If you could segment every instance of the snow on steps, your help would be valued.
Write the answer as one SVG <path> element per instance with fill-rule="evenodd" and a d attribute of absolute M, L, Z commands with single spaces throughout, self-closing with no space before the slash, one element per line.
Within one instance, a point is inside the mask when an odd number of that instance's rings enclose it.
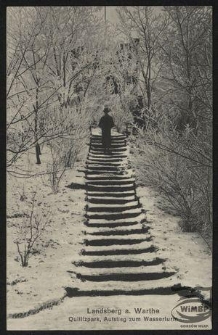
<path fill-rule="evenodd" d="M 79 266 L 94 267 L 106 268 L 111 267 L 121 267 L 125 267 L 129 266 L 134 267 L 145 265 L 151 265 L 151 264 L 155 265 L 165 263 L 166 259 L 158 257 L 154 254 L 150 253 L 145 253 L 147 254 L 125 255 L 106 255 L 100 258 L 96 256 L 92 256 L 90 260 L 90 256 L 82 255 L 78 258 L 78 257 L 73 261 L 72 259 L 72 263 L 79 267 Z"/>
<path fill-rule="evenodd" d="M 128 236 L 120 236 L 116 237 L 112 236 L 113 237 L 105 236 L 92 236 L 84 237 L 84 241 L 98 241 L 101 243 L 108 242 L 109 244 L 111 240 L 115 242 L 119 243 L 119 241 L 128 241 L 129 239 L 134 240 L 144 240 L 148 238 L 148 234 L 143 232 L 141 229 L 141 232 L 137 234 L 128 234 Z"/>
<path fill-rule="evenodd" d="M 120 204 L 109 204 L 111 203 L 103 204 L 94 204 L 89 202 L 87 209 L 92 211 L 94 210 L 98 211 L 107 210 L 114 211 L 112 210 L 120 211 Z M 122 205 L 122 210 L 126 209 L 135 208 L 138 206 L 138 201 L 128 201 L 127 199 L 127 202 L 123 204 Z M 108 199 L 107 197 L 106 199 Z"/>
<path fill-rule="evenodd" d="M 175 288 L 179 286 L 179 281 L 176 275 L 173 275 L 169 277 L 156 280 L 138 281 L 117 281 L 97 282 L 93 282 L 83 281 L 80 279 L 74 279 L 72 287 L 66 288 L 67 293 L 68 297 L 79 295 L 85 296 L 88 295 L 94 296 L 121 295 L 123 294 L 128 295 L 133 295 L 160 294 L 158 295 L 164 294 L 168 295 L 177 293 L 176 292 Z"/>
<path fill-rule="evenodd" d="M 83 276 L 81 277 L 86 277 L 86 280 L 100 281 L 99 282 L 108 280 L 119 281 L 133 281 L 150 280 L 154 280 L 162 278 L 171 276 L 171 275 L 175 274 L 175 269 L 174 271 L 166 270 L 163 264 L 157 265 L 150 265 L 135 267 L 127 266 L 129 267 L 106 268 L 92 268 L 80 267 L 72 270 L 72 273 L 76 273 L 78 269 L 78 275 Z"/>
<path fill-rule="evenodd" d="M 121 225 L 121 226 L 130 225 L 141 223 L 144 221 L 146 221 L 144 213 L 140 213 L 140 214 L 133 218 L 132 217 L 122 218 L 124 217 L 120 218 L 112 219 L 112 222 L 110 219 L 106 218 L 89 218 L 88 220 L 88 224 L 90 225 L 101 224 L 102 226 L 106 225 L 111 224 L 114 226 Z"/>
<path fill-rule="evenodd" d="M 112 254 L 116 253 L 129 252 L 130 248 L 132 252 L 146 250 L 154 247 L 153 242 L 149 240 L 147 241 L 146 242 L 146 238 L 139 240 L 133 240 L 129 241 L 129 244 L 118 244 L 118 242 L 115 246 L 114 244 L 110 245 L 106 245 L 106 242 L 105 245 L 84 245 L 83 249 L 85 253 L 89 253 L 89 252 L 93 253 L 97 252 L 102 253 L 103 256 L 104 252 L 106 254 L 112 252 Z"/>
<path fill-rule="evenodd" d="M 115 181 L 119 180 L 124 181 L 122 180 L 134 181 L 134 179 L 129 175 L 120 175 L 105 173 L 104 175 L 100 174 L 91 174 L 87 173 L 86 176 L 86 178 L 87 182 L 96 180 L 97 181 L 104 181 L 102 180 L 111 181 Z"/>
<path fill-rule="evenodd" d="M 110 221 L 112 220 L 116 220 L 128 218 L 134 218 L 138 216 L 141 212 L 141 208 L 127 209 L 126 209 L 122 207 L 122 210 L 117 212 L 107 211 L 107 209 L 105 209 L 104 213 L 103 211 L 99 212 L 96 211 L 96 212 L 91 211 L 88 209 L 85 216 L 88 218 L 93 219 L 103 219 L 105 218 Z"/>
<path fill-rule="evenodd" d="M 107 179 L 97 179 L 91 180 L 86 178 L 86 184 L 93 185 L 95 185 L 100 186 L 100 185 L 104 186 L 111 185 L 113 186 L 130 185 L 134 184 L 135 180 L 134 178 L 128 178 L 124 179 L 121 178 L 117 179 L 113 178 Z"/>
<path fill-rule="evenodd" d="M 127 151 L 126 147 L 120 146 L 119 147 L 115 147 L 111 148 L 111 152 L 112 154 L 115 153 L 120 153 L 125 152 Z M 92 144 L 91 147 L 90 152 L 97 153 L 97 154 L 100 153 L 104 153 L 104 150 L 101 148 L 95 147 L 94 148 Z"/>
<path fill-rule="evenodd" d="M 122 149 L 126 150 L 126 147 L 124 142 L 122 143 L 113 143 L 112 142 L 111 147 L 112 152 L 113 150 L 117 150 L 119 149 L 124 150 Z M 99 143 L 91 143 L 91 148 L 95 150 L 102 150 L 102 145 L 99 141 Z"/>
<path fill-rule="evenodd" d="M 147 231 L 151 228 L 149 227 L 145 227 L 143 228 L 141 223 L 138 223 L 133 226 L 121 226 L 115 227 L 117 226 L 110 228 L 102 226 L 104 227 L 100 227 L 97 228 L 93 227 L 85 227 L 83 231 L 83 232 L 85 235 L 106 236 L 117 236 L 123 235 L 127 236 L 130 234 L 135 234 L 149 232 Z"/>
<path fill-rule="evenodd" d="M 88 191 L 95 191 L 110 192 L 110 193 L 118 191 L 122 192 L 134 190 L 135 189 L 135 185 L 132 183 L 128 183 L 130 184 L 122 185 L 105 185 L 91 184 L 87 184 L 87 187 Z"/>
<path fill-rule="evenodd" d="M 106 197 L 110 196 L 111 197 L 118 197 L 125 198 L 129 196 L 134 195 L 136 194 L 135 189 L 133 189 L 129 191 L 125 191 L 125 193 L 121 191 L 114 191 L 113 193 L 104 191 L 97 189 L 99 190 L 90 191 L 89 189 L 87 192 L 87 196 L 93 196 L 91 197 L 97 196 Z"/>
<path fill-rule="evenodd" d="M 87 199 L 89 203 L 89 205 L 92 204 L 105 204 L 107 205 L 112 204 L 116 204 L 120 209 L 120 205 L 123 205 L 129 203 L 129 201 L 133 201 L 137 199 L 136 195 L 132 195 L 124 198 L 119 198 L 111 196 L 106 197 L 102 198 L 104 197 L 95 196 L 97 197 L 87 196 Z"/>
<path fill-rule="evenodd" d="M 153 238 L 150 234 L 150 228 L 147 224 L 145 216 L 136 193 L 135 179 L 128 160 L 129 151 L 126 136 L 112 132 L 111 154 L 104 154 L 100 132 L 95 129 L 90 140 L 90 148 L 86 163 L 85 177 L 86 181 L 86 212 L 81 239 L 81 249 L 79 257 L 72 261 L 72 267 L 69 272 L 73 280 L 72 287 L 66 288 L 68 296 L 79 295 L 149 294 L 172 294 L 172 286 L 178 285 L 178 279 L 174 269 L 165 268 L 165 259 L 157 254 L 158 249 L 155 245 Z"/>

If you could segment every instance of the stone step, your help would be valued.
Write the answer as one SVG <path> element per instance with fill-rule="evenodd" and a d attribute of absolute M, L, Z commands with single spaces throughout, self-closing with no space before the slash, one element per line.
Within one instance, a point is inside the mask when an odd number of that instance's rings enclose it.
<path fill-rule="evenodd" d="M 83 282 L 79 279 L 75 280 L 72 285 L 72 287 L 67 287 L 66 289 L 68 297 L 74 297 L 75 295 L 88 296 L 99 296 L 128 295 L 168 295 L 177 294 L 176 288 L 180 286 L 180 282 L 176 274 L 167 278 L 163 278 L 158 280 L 152 281 L 133 281 L 129 282 L 121 281 L 107 281 L 107 285 L 105 285 L 105 282 L 89 282 L 85 281 Z"/>
<path fill-rule="evenodd" d="M 121 212 L 125 210 L 134 209 L 132 208 L 137 208 L 141 205 L 139 205 L 139 201 L 135 200 L 136 201 L 130 201 L 123 204 L 122 205 L 118 204 L 94 204 L 89 202 L 87 206 L 87 210 L 90 211 L 102 212 L 103 211 L 116 211 Z"/>
<path fill-rule="evenodd" d="M 169 277 L 175 274 L 175 271 L 168 271 L 164 270 L 163 263 L 158 265 L 151 265 L 138 267 L 134 267 L 108 268 L 109 269 L 101 268 L 91 268 L 81 267 L 76 269 L 77 277 L 83 280 L 94 281 L 98 282 L 111 281 L 122 281 L 127 282 L 136 281 L 157 280 Z M 73 274 L 75 272 L 72 270 Z"/>
<path fill-rule="evenodd" d="M 128 176 L 128 174 L 126 174 L 124 170 L 118 170 L 118 169 L 114 171 L 108 170 L 96 169 L 95 168 L 91 169 L 90 168 L 90 167 L 83 171 L 87 174 L 85 175 L 90 177 L 94 175 L 105 177 L 105 176 L 107 177 L 108 176 L 109 178 L 115 176 L 113 177 L 117 177 Z M 132 175 L 129 175 L 129 177 L 131 177 L 135 174 L 132 173 Z"/>
<path fill-rule="evenodd" d="M 111 146 L 110 146 L 112 150 L 119 148 L 126 149 L 127 147 L 124 143 L 124 142 L 122 143 L 111 143 Z M 103 146 L 101 142 L 96 142 L 98 143 L 94 142 L 95 143 L 91 142 L 90 145 L 92 148 L 99 149 L 103 149 Z"/>
<path fill-rule="evenodd" d="M 112 173 L 104 172 L 104 174 L 99 174 L 98 172 L 94 174 L 90 174 L 87 172 L 86 171 L 85 178 L 88 182 L 90 182 L 97 181 L 95 182 L 108 181 L 122 182 L 124 181 L 135 182 L 135 178 L 130 173 L 128 174 L 118 174 L 111 172 Z"/>
<path fill-rule="evenodd" d="M 110 161 L 116 161 L 123 160 L 121 161 L 127 160 L 128 151 L 120 152 L 115 152 L 111 154 L 102 152 L 93 152 L 89 151 L 87 159 L 96 159 Z"/>
<path fill-rule="evenodd" d="M 127 157 L 128 153 L 128 151 L 127 150 L 123 150 L 115 151 L 110 149 L 110 151 L 109 152 L 105 152 L 103 149 L 101 150 L 96 151 L 92 149 L 89 150 L 89 155 L 93 155 L 99 157 L 108 157 L 112 158 L 116 157 L 115 158 L 119 157 L 123 158 L 121 157 Z"/>
<path fill-rule="evenodd" d="M 115 153 L 109 154 L 99 153 L 95 153 L 89 152 L 88 156 L 89 160 L 91 158 L 95 158 L 107 160 L 110 161 L 108 160 L 118 159 L 122 159 L 127 157 L 127 154 L 125 153 Z"/>
<path fill-rule="evenodd" d="M 101 162 L 93 160 L 87 162 L 85 172 L 90 173 L 88 172 L 93 171 L 97 172 L 94 174 L 103 174 L 101 173 L 108 174 L 106 173 L 110 174 L 125 175 L 127 170 L 131 170 L 126 166 L 128 165 L 121 163 L 123 162 Z M 92 172 L 91 172 L 92 174 L 94 173 Z"/>
<path fill-rule="evenodd" d="M 133 196 L 125 197 L 125 198 L 109 197 L 90 197 L 89 195 L 87 201 L 88 199 L 89 204 L 116 204 L 120 205 L 128 203 L 129 201 L 133 201 L 136 200 L 136 196 L 134 194 Z"/>
<path fill-rule="evenodd" d="M 121 137 L 111 137 L 111 141 L 113 142 L 114 141 L 127 141 L 127 137 L 125 135 Z M 93 137 L 93 136 L 89 139 L 92 141 L 102 141 L 102 135 L 101 135 L 97 137 Z"/>
<path fill-rule="evenodd" d="M 131 174 L 124 174 L 120 175 L 115 173 L 107 173 L 101 174 L 95 173 L 97 174 L 91 174 L 88 172 L 87 172 L 85 177 L 86 179 L 91 181 L 92 180 L 109 180 L 131 180 L 131 178 L 133 178 Z"/>
<path fill-rule="evenodd" d="M 146 222 L 146 218 L 144 213 L 142 213 L 138 208 L 137 210 L 139 213 L 138 215 L 136 212 L 136 216 L 134 218 L 130 217 L 124 218 L 123 217 L 119 219 L 117 218 L 112 220 L 112 222 L 106 218 L 89 218 L 87 223 L 89 224 L 87 225 L 98 224 L 99 224 L 104 227 L 104 225 L 111 224 L 112 224 L 112 227 L 118 225 L 134 225 L 138 223 L 142 223 Z M 135 210 L 131 210 L 134 211 L 136 211 Z M 127 213 L 128 215 L 128 210 Z"/>
<path fill-rule="evenodd" d="M 151 237 L 150 234 L 145 233 L 142 229 L 136 234 L 130 232 L 128 235 L 114 236 L 106 236 L 98 235 L 100 236 L 93 235 L 87 236 L 89 235 L 85 235 L 82 237 L 83 241 L 93 241 L 97 243 L 96 245 L 98 245 L 98 241 L 104 243 L 108 241 L 108 243 L 116 244 L 122 244 L 122 241 L 128 241 L 131 239 L 135 241 L 140 240 L 140 241 L 144 239 L 145 240 Z"/>
<path fill-rule="evenodd" d="M 125 162 L 121 159 L 113 159 L 112 161 L 104 160 L 100 160 L 100 161 L 96 159 L 90 158 L 92 159 L 87 159 L 86 164 L 86 166 L 92 167 L 94 165 L 98 166 L 99 168 L 103 166 L 116 167 L 120 167 L 127 168 L 128 164 L 127 161 Z"/>
<path fill-rule="evenodd" d="M 124 219 L 121 221 L 117 220 L 117 219 L 113 221 L 109 220 L 93 219 L 88 219 L 88 221 L 84 222 L 84 224 L 86 227 L 95 228 L 103 228 L 101 227 L 107 228 L 111 228 L 113 229 L 119 227 L 130 227 L 134 228 L 139 222 L 134 218 L 129 218 L 133 220 L 129 221 L 125 221 L 125 219 Z M 91 222 L 89 221 L 92 220 Z M 143 223 L 142 221 L 141 223 Z"/>
<path fill-rule="evenodd" d="M 169 277 L 175 274 L 175 272 L 166 272 L 161 271 L 163 272 L 149 273 L 151 272 L 137 273 L 107 273 L 99 275 L 98 271 L 96 274 L 82 274 L 78 273 L 76 277 L 82 281 L 99 282 L 106 282 L 111 281 L 118 282 L 116 281 L 124 282 L 128 282 L 149 281 L 158 280 Z"/>
<path fill-rule="evenodd" d="M 156 249 L 151 241 L 141 241 L 143 242 L 136 243 L 129 246 L 127 245 L 119 245 L 113 246 L 115 245 L 103 246 L 84 246 L 81 251 L 81 255 L 99 256 L 112 255 L 120 255 L 122 254 L 127 255 L 136 254 L 140 254 L 148 252 L 149 253 L 155 252 L 158 250 Z"/>
<path fill-rule="evenodd" d="M 89 210 L 88 209 L 84 217 L 91 219 L 107 219 L 108 221 L 113 220 L 113 221 L 118 219 L 133 218 L 137 217 L 138 215 L 142 213 L 141 208 L 130 209 L 126 209 L 126 211 L 125 208 L 121 211 L 117 212 L 103 211 L 105 212 L 93 212 Z"/>
<path fill-rule="evenodd" d="M 103 163 L 107 163 L 109 165 L 120 165 L 128 168 L 129 164 L 127 157 L 120 157 L 104 156 L 102 154 L 101 158 L 100 156 L 96 157 L 95 155 L 91 154 L 93 156 L 90 156 L 88 155 L 86 163 L 87 165 L 90 162 L 96 162 L 97 165 L 99 165 Z"/>
<path fill-rule="evenodd" d="M 94 169 L 92 165 L 85 170 L 85 173 L 86 177 L 91 179 L 98 178 L 102 180 L 107 178 L 109 179 L 113 178 L 118 180 L 119 179 L 123 179 L 134 178 L 135 174 L 134 173 L 131 169 L 123 169 L 119 170 L 118 167 L 115 171 L 111 171 L 103 170 L 99 169 L 95 170 L 95 167 Z M 98 171 L 100 170 L 100 172 Z"/>
<path fill-rule="evenodd" d="M 132 223 L 134 221 L 134 217 L 135 219 L 139 214 L 141 212 L 136 213 L 135 210 L 140 210 L 140 208 L 128 209 L 121 212 L 106 211 L 104 212 L 93 212 L 88 210 L 85 215 L 85 218 L 88 219 L 103 219 L 108 220 L 108 223 L 115 224 L 117 224 L 118 223 L 113 221 L 117 221 L 119 219 L 123 219 L 123 220 L 127 218 L 132 219 Z M 127 211 L 131 211 L 130 213 Z"/>
<path fill-rule="evenodd" d="M 113 152 L 124 152 L 128 150 L 126 146 L 115 147 L 111 146 L 110 149 Z M 104 148 L 103 146 L 99 147 L 94 147 L 96 146 L 91 145 L 90 150 L 94 152 L 94 153 L 103 152 L 104 152 Z"/>
<path fill-rule="evenodd" d="M 117 162 L 122 161 L 122 162 L 127 161 L 127 156 L 128 158 L 129 154 L 127 151 L 117 152 L 104 153 L 104 151 L 95 152 L 91 150 L 90 149 L 87 159 L 94 160 L 104 161 L 113 162 L 113 161 Z"/>
<path fill-rule="evenodd" d="M 112 139 L 110 145 L 110 147 L 115 148 L 123 147 L 127 147 L 128 145 L 127 141 L 125 140 L 121 140 L 123 139 L 118 140 Z M 101 139 L 94 139 L 89 142 L 89 146 L 103 147 L 103 144 Z"/>
<path fill-rule="evenodd" d="M 110 151 L 124 151 L 129 150 L 129 148 L 126 144 L 118 143 L 111 143 L 109 147 Z M 105 149 L 103 145 L 100 143 L 91 143 L 89 147 L 89 150 L 93 150 L 99 152 L 97 151 L 101 151 Z"/>
<path fill-rule="evenodd" d="M 141 236 L 141 238 L 131 239 L 127 236 L 126 239 L 121 239 L 118 237 L 103 239 L 94 239 L 96 238 L 90 239 L 84 239 L 82 243 L 85 247 L 95 247 L 93 246 L 99 247 L 99 251 L 101 247 L 115 246 L 114 247 L 115 250 L 118 245 L 129 246 L 131 246 L 139 243 L 146 242 L 150 242 L 152 241 L 152 237 L 151 236 L 145 237 Z M 90 236 L 86 236 L 90 238 L 92 237 Z"/>
<path fill-rule="evenodd" d="M 133 228 L 139 223 L 133 219 L 131 219 L 133 220 L 128 222 L 124 221 L 120 222 L 118 220 L 103 222 L 102 221 L 97 219 L 92 221 L 94 222 L 92 223 L 90 223 L 88 218 L 88 221 L 84 222 L 84 224 L 86 227 L 95 228 L 103 228 L 101 227 L 107 228 L 111 228 L 113 229 L 119 227 L 119 228 L 123 226 L 124 227 L 131 227 Z"/>
<path fill-rule="evenodd" d="M 111 150 L 116 150 L 123 149 L 127 150 L 128 148 L 128 147 L 125 141 L 121 141 L 123 142 L 111 142 L 110 147 Z M 96 150 L 100 150 L 104 149 L 102 142 L 98 141 L 100 142 L 92 142 L 89 144 L 89 148 Z"/>
<path fill-rule="evenodd" d="M 95 161 L 99 163 L 96 164 L 105 163 L 109 163 L 109 165 L 111 164 L 118 163 L 126 167 L 129 165 L 130 165 L 128 159 L 128 153 L 124 152 L 120 153 L 114 153 L 110 155 L 111 154 L 97 153 L 89 152 L 88 156 L 87 157 L 87 161 L 91 161 L 91 162 Z"/>
<path fill-rule="evenodd" d="M 111 141 L 124 141 L 128 139 L 125 135 L 123 135 L 119 137 L 117 136 L 111 136 Z M 98 134 L 98 136 L 94 137 L 96 136 L 92 136 L 91 135 L 90 140 L 98 141 L 96 140 L 102 141 L 102 134 Z"/>
<path fill-rule="evenodd" d="M 107 163 L 108 162 L 103 163 L 101 162 L 99 163 L 95 161 L 91 161 L 90 163 L 86 163 L 86 167 L 82 169 L 81 168 L 76 171 L 81 172 L 87 175 L 99 175 L 99 177 L 104 177 L 108 175 L 109 178 L 113 176 L 117 177 L 122 176 L 128 177 L 130 178 L 135 177 L 135 171 L 125 164 L 117 162 Z M 112 167 L 112 170 L 109 169 Z"/>
<path fill-rule="evenodd" d="M 106 163 L 110 165 L 113 163 L 118 163 L 117 166 L 118 164 L 125 167 L 128 164 L 126 158 L 125 160 L 121 158 L 102 157 L 98 158 L 100 157 L 96 158 L 95 156 L 92 156 L 87 158 L 87 163 L 93 163 L 97 165 L 102 165 L 102 163 Z"/>
<path fill-rule="evenodd" d="M 98 175 L 98 173 L 101 177 L 103 172 L 105 177 L 106 176 L 108 175 L 110 177 L 113 175 L 119 177 L 119 176 L 123 176 L 133 178 L 131 177 L 135 176 L 135 171 L 129 167 L 129 165 L 125 162 L 120 162 L 122 163 L 117 162 L 107 163 L 108 162 L 104 163 L 101 162 L 100 164 L 98 163 L 94 163 L 87 165 L 86 170 L 87 174 L 89 174 L 91 172 L 92 175 L 94 170 L 95 171 L 97 172 L 94 174 Z M 111 168 L 112 166 L 113 170 L 109 170 L 108 168 Z"/>
<path fill-rule="evenodd" d="M 135 183 L 135 178 L 128 178 L 130 177 L 124 178 L 115 178 L 111 179 L 107 178 L 101 178 L 96 179 L 96 178 L 93 180 L 89 178 L 88 179 L 86 175 L 85 179 L 86 179 L 85 181 L 87 185 L 96 185 L 96 187 L 99 186 L 108 186 L 110 185 L 115 187 L 116 186 L 123 186 L 125 185 L 130 186 Z"/>
<path fill-rule="evenodd" d="M 116 217 L 121 213 L 123 213 L 123 217 L 127 216 L 125 212 L 125 211 L 130 210 L 141 208 L 141 205 L 137 202 L 134 204 L 130 204 L 126 203 L 124 208 L 124 204 L 117 206 L 114 204 L 101 204 L 103 203 L 97 204 L 88 204 L 87 207 L 86 206 L 88 212 L 99 213 L 99 215 L 106 212 L 110 213 L 110 215 L 114 214 L 115 215 L 116 213 Z"/>
<path fill-rule="evenodd" d="M 123 192 L 121 191 L 111 192 L 107 192 L 99 190 L 93 190 L 95 191 L 87 190 L 87 195 L 89 196 L 93 196 L 93 197 L 97 196 L 104 197 L 104 198 L 109 196 L 110 197 L 124 198 L 129 196 L 134 195 L 136 194 L 135 189 L 127 191 Z"/>
<path fill-rule="evenodd" d="M 111 136 L 111 140 L 122 140 L 120 139 L 125 140 L 126 138 L 126 136 L 124 135 L 117 135 L 115 136 Z M 100 135 L 93 135 L 92 134 L 91 139 L 102 139 L 102 135 L 98 134 Z"/>
<path fill-rule="evenodd" d="M 125 171 L 125 166 L 120 162 L 99 162 L 93 160 L 89 161 L 91 160 L 87 161 L 87 171 L 91 171 L 92 170 L 96 171 L 101 170 L 99 171 L 104 171 L 104 173 L 111 173 L 112 171 L 115 172 L 119 172 L 124 173 Z"/>
<path fill-rule="evenodd" d="M 112 140 L 110 146 L 112 148 L 127 147 L 127 142 L 124 140 Z M 89 146 L 103 147 L 102 141 L 100 140 L 92 140 L 89 144 Z"/>
<path fill-rule="evenodd" d="M 96 156 L 100 156 L 100 157 L 104 156 L 106 158 L 113 158 L 117 156 L 126 157 L 124 156 L 128 153 L 128 149 L 126 149 L 123 151 L 115 151 L 111 153 L 111 150 L 110 153 L 104 153 L 104 151 L 103 150 L 99 151 L 96 151 L 92 149 L 90 149 L 88 155 L 89 157 L 89 155 Z M 91 152 L 92 151 L 94 152 Z"/>
<path fill-rule="evenodd" d="M 131 267 L 136 267 L 152 265 L 165 264 L 163 263 L 167 260 L 163 258 L 156 257 L 154 253 L 145 253 L 147 254 L 129 255 L 116 255 L 104 256 L 99 259 L 99 257 L 93 256 L 94 257 L 86 256 L 80 256 L 76 261 L 72 261 L 73 264 L 77 266 L 84 266 L 88 268 L 106 268 Z"/>
<path fill-rule="evenodd" d="M 91 236 L 85 235 L 83 240 L 83 244 L 86 246 L 98 246 L 100 247 L 112 245 L 116 247 L 118 245 L 128 245 L 130 246 L 144 241 L 148 242 L 152 240 L 152 237 L 148 234 L 140 233 L 142 234 L 130 234 L 127 236 L 123 235 L 119 236 Z"/>
<path fill-rule="evenodd" d="M 121 226 L 109 228 L 104 226 L 96 228 L 94 227 L 85 227 L 85 229 L 83 231 L 84 235 L 104 236 L 127 236 L 130 234 L 138 234 L 142 232 L 144 233 L 148 233 L 150 229 L 150 227 L 145 227 L 141 224 L 143 223 L 138 223 L 133 226 Z"/>
<path fill-rule="evenodd" d="M 98 164 L 97 162 L 93 162 L 88 164 L 87 165 L 85 172 L 85 173 L 90 174 L 96 174 L 103 175 L 101 174 L 110 175 L 115 175 L 119 176 L 123 175 L 124 176 L 128 176 L 128 175 L 132 177 L 132 176 L 134 173 L 133 171 L 131 176 L 131 169 L 126 169 L 126 168 L 123 164 L 111 163 L 112 164 L 106 163 L 101 164 L 103 163 Z"/>
<path fill-rule="evenodd" d="M 101 191 L 110 193 L 115 192 L 121 191 L 124 192 L 128 191 L 135 190 L 135 184 L 133 183 L 129 183 L 131 184 L 123 185 L 118 184 L 116 185 L 105 185 L 91 184 L 87 184 L 87 190 L 90 191 Z"/>

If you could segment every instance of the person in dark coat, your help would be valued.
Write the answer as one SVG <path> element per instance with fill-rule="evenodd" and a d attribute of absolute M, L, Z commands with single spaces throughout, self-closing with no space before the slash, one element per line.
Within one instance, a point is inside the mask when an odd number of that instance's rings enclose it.
<path fill-rule="evenodd" d="M 110 153 L 111 141 L 111 128 L 113 128 L 115 124 L 114 123 L 113 118 L 109 115 L 108 114 L 110 111 L 110 109 L 106 107 L 103 111 L 106 114 L 102 117 L 101 118 L 99 123 L 99 127 L 102 129 L 102 144 L 104 149 L 104 153 Z"/>

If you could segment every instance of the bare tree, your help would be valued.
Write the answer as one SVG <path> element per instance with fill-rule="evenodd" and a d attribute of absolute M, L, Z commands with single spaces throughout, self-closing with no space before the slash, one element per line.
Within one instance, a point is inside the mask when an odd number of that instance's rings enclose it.
<path fill-rule="evenodd" d="M 7 127 L 9 140 L 7 150 L 14 155 L 9 157 L 8 164 L 11 165 L 17 158 L 21 154 L 35 145 L 37 164 L 40 164 L 39 129 L 40 117 L 39 112 L 44 112 L 45 102 L 41 99 L 45 97 L 45 92 L 49 94 L 47 79 L 44 72 L 50 45 L 43 43 L 43 26 L 46 20 L 46 12 L 34 7 L 25 11 L 24 8 L 17 10 L 13 8 L 9 12 L 9 22 L 11 15 L 17 14 L 17 18 L 19 30 L 17 35 L 15 29 L 11 31 L 12 36 L 9 35 L 9 45 L 8 84 L 8 123 Z M 18 64 L 16 68 L 10 64 Z M 12 53 L 13 48 L 17 51 Z"/>
<path fill-rule="evenodd" d="M 140 133 L 137 144 L 140 155 L 144 153 L 141 160 L 144 164 L 142 171 L 141 178 L 150 182 L 161 191 L 183 219 L 182 227 L 186 230 L 197 230 L 210 241 L 212 232 L 212 105 L 212 36 L 211 7 L 171 6 L 164 8 L 164 14 L 168 23 L 167 29 L 159 42 L 160 48 L 158 56 L 163 62 L 156 94 L 156 111 L 152 114 L 156 123 L 155 132 L 152 126 Z"/>
<path fill-rule="evenodd" d="M 164 60 L 164 68 L 162 74 L 163 81 L 165 82 L 165 102 L 168 98 L 169 103 L 177 113 L 177 125 L 182 131 L 188 123 L 196 132 L 201 124 L 205 124 L 204 120 L 211 121 L 211 109 L 212 105 L 211 88 L 211 78 L 212 74 L 211 69 L 212 64 L 211 51 L 212 34 L 211 31 L 211 9 L 208 7 L 202 7 L 188 6 L 184 7 L 176 6 L 166 7 L 164 10 L 167 15 L 170 22 L 169 28 L 162 41 L 162 51 L 160 55 Z"/>
<path fill-rule="evenodd" d="M 33 7 L 25 11 L 25 7 L 21 11 L 14 8 L 9 13 L 9 23 L 12 19 L 12 14 L 16 16 L 20 27 L 17 34 L 13 35 L 17 25 L 12 25 L 9 46 L 8 75 L 8 144 L 7 149 L 9 153 L 8 158 L 8 165 L 13 164 L 21 154 L 34 147 L 36 151 L 36 162 L 40 165 L 40 144 L 47 142 L 66 132 L 73 126 L 63 116 L 62 123 L 58 125 L 53 117 L 54 125 L 50 123 L 51 119 L 50 115 L 54 110 L 61 109 L 63 114 L 68 106 L 72 106 L 77 98 L 77 106 L 80 102 L 81 95 L 78 89 L 82 85 L 82 96 L 87 95 L 88 89 L 96 71 L 95 64 L 100 42 L 96 36 L 100 28 L 99 20 L 93 15 L 97 9 L 89 7 Z M 80 54 L 75 65 L 74 52 Z"/>
<path fill-rule="evenodd" d="M 138 79 L 138 85 L 142 95 L 146 114 L 152 115 L 151 108 L 155 101 L 152 96 L 155 89 L 155 83 L 159 77 L 162 66 L 162 62 L 158 55 L 160 48 L 160 41 L 166 29 L 168 22 L 164 20 L 162 14 L 156 15 L 155 14 L 154 8 L 145 6 L 139 6 L 135 7 L 122 7 L 118 9 L 118 13 L 120 20 L 119 28 L 122 33 L 127 39 L 127 43 L 131 45 L 132 57 L 134 57 L 140 72 L 140 75 Z M 144 116 L 144 124 L 146 121 L 145 114 Z"/>
<path fill-rule="evenodd" d="M 28 266 L 29 259 L 33 253 L 35 247 L 37 243 L 40 243 L 40 238 L 45 232 L 46 228 L 50 221 L 50 218 L 48 214 L 41 215 L 37 209 L 38 204 L 36 198 L 36 192 L 34 192 L 30 204 L 28 204 L 30 208 L 26 212 L 25 209 L 23 215 L 21 224 L 17 224 L 17 234 L 16 238 L 14 242 L 16 244 L 18 253 L 21 261 L 21 265 L 24 267 Z"/>

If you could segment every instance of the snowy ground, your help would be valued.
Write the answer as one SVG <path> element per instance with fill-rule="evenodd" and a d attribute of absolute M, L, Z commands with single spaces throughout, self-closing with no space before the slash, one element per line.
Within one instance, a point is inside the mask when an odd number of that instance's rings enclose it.
<path fill-rule="evenodd" d="M 64 287 L 73 285 L 69 272 L 72 261 L 77 259 L 77 255 L 81 249 L 80 239 L 82 234 L 85 202 L 85 191 L 83 187 L 83 173 L 78 171 L 83 168 L 87 151 L 85 152 L 83 159 L 75 168 L 66 172 L 60 185 L 59 193 L 53 194 L 45 176 L 23 179 L 16 179 L 9 174 L 7 184 L 7 310 L 8 317 L 7 330 L 47 330 L 104 329 L 181 329 L 181 323 L 174 321 L 157 322 L 144 320 L 142 316 L 135 315 L 134 307 L 151 308 L 159 309 L 161 316 L 171 316 L 171 310 L 178 302 L 180 298 L 177 294 L 170 296 L 144 296 L 136 297 L 132 296 L 102 297 L 85 297 L 65 298 L 61 300 L 66 294 Z M 158 253 L 162 257 L 166 257 L 171 266 L 178 270 L 178 281 L 185 285 L 193 287 L 200 286 L 211 287 L 211 254 L 202 238 L 196 233 L 182 233 L 178 225 L 179 218 L 168 213 L 163 208 L 163 199 L 149 187 L 138 187 L 137 193 L 145 210 L 147 210 L 147 218 L 152 228 L 151 232 L 154 237 L 154 243 L 159 249 Z M 16 236 L 17 225 L 22 222 L 22 217 L 18 217 L 25 206 L 25 201 L 20 200 L 23 190 L 28 200 L 37 188 L 37 196 L 40 201 L 38 211 L 52 211 L 52 222 L 43 236 L 39 250 L 30 258 L 28 267 L 21 267 L 14 241 Z M 68 317 L 88 317 L 87 308 L 97 308 L 99 307 L 121 309 L 121 315 L 124 319 L 117 321 L 99 321 L 94 322 L 86 321 L 70 321 Z M 34 151 L 19 161 L 20 169 L 24 170 L 27 165 L 36 172 L 43 172 L 46 168 L 45 155 L 42 155 L 42 166 L 34 165 Z M 129 315 L 134 317 L 138 316 L 138 320 L 125 320 L 124 310 L 129 307 Z M 16 313 L 21 313 L 22 318 L 11 318 Z M 204 325 L 210 328 L 210 320 L 205 320 Z M 158 315 L 152 315 L 148 313 L 143 316 L 153 317 Z M 56 302 L 57 306 L 52 306 Z"/>

